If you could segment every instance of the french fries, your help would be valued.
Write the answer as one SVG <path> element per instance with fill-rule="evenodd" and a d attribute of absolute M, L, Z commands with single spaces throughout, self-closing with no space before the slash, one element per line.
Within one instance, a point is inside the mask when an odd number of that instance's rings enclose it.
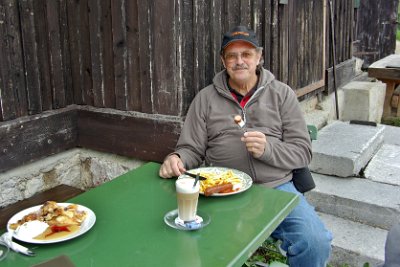
<path fill-rule="evenodd" d="M 241 179 L 234 174 L 231 170 L 222 173 L 206 172 L 200 172 L 200 175 L 205 177 L 208 179 L 200 181 L 200 192 L 203 193 L 205 192 L 206 188 L 211 187 L 218 185 L 222 185 L 224 184 L 231 183 L 234 187 L 234 188 L 238 186 L 236 185 L 241 185 L 242 183 Z"/>

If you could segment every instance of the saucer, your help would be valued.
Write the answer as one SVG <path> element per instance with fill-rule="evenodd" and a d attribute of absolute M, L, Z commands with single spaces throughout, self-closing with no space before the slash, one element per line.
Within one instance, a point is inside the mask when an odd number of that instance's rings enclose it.
<path fill-rule="evenodd" d="M 208 225 L 211 221 L 210 217 L 206 214 L 198 210 L 198 213 L 195 220 L 190 222 L 185 222 L 182 220 L 178 218 L 178 210 L 176 209 L 171 211 L 170 211 L 164 216 L 164 220 L 167 225 L 173 228 L 181 230 L 197 230 L 202 228 Z"/>

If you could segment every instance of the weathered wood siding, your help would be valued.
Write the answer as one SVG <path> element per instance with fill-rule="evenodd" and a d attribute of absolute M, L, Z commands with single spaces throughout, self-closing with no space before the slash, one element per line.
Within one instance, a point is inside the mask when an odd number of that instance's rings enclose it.
<path fill-rule="evenodd" d="M 288 46 L 283 45 L 279 45 L 280 49 L 278 55 L 284 55 L 280 61 L 279 78 L 284 82 L 295 88 L 298 95 L 304 95 L 319 88 L 323 88 L 325 84 L 324 78 L 325 64 L 325 34 L 326 10 L 325 1 L 318 1 L 307 0 L 303 1 L 293 1 L 289 7 L 288 13 L 281 11 L 285 14 L 285 23 L 286 27 L 282 27 L 279 32 L 287 30 Z"/>
<path fill-rule="evenodd" d="M 158 0 L 137 1 L 115 0 L 1 0 L 0 6 L 0 141 L 0 172 L 19 164 L 23 164 L 55 152 L 59 149 L 43 142 L 33 145 L 48 128 L 53 132 L 60 126 L 58 120 L 67 107 L 74 111 L 69 129 L 76 129 L 76 135 L 71 135 L 69 130 L 56 132 L 57 140 L 68 140 L 64 148 L 78 146 L 150 160 L 160 161 L 173 149 L 179 134 L 184 116 L 195 94 L 211 82 L 214 75 L 221 70 L 220 49 L 222 34 L 238 24 L 249 26 L 255 30 L 264 48 L 265 67 L 271 70 L 279 80 L 289 84 L 302 99 L 325 89 L 329 82 L 330 57 L 327 1 L 323 0 Z M 335 9 L 337 63 L 347 62 L 351 57 L 352 1 L 334 0 Z M 9 136 L 12 128 L 12 136 L 20 134 L 39 137 L 20 146 L 14 146 Z M 46 126 L 25 128 L 26 120 L 36 121 L 37 125 L 50 124 Z M 21 155 L 32 149 L 32 153 Z M 55 147 L 60 142 L 53 142 Z M 52 116 L 45 115 L 53 112 Z"/>
<path fill-rule="evenodd" d="M 336 52 L 336 63 L 338 64 L 352 58 L 352 40 L 354 12 L 354 1 L 344 0 L 327 0 L 332 1 L 333 7 L 334 32 L 335 40 L 334 40 Z M 326 53 L 328 57 L 328 67 L 333 67 L 333 60 L 331 52 L 332 47 L 331 42 L 331 34 L 330 23 L 331 18 L 329 8 L 327 8 L 327 47 L 326 45 L 327 51 Z"/>
<path fill-rule="evenodd" d="M 78 129 L 77 130 L 78 110 L 67 108 L 60 109 L 43 112 L 40 116 L 33 116 L 20 118 L 10 123 L 6 123 L 0 124 L 0 173 L 44 157 L 77 147 Z"/>
<path fill-rule="evenodd" d="M 1 84 L 0 119 L 5 121 L 75 104 L 137 112 L 182 116 L 196 93 L 210 83 L 215 73 L 221 70 L 219 51 L 222 34 L 239 23 L 254 28 L 263 44 L 265 53 L 265 65 L 281 80 L 298 89 L 323 81 L 324 61 L 324 1 L 319 0 L 289 1 L 287 5 L 278 0 L 255 1 L 223 0 L 177 0 L 171 1 L 81 0 L 77 1 L 57 0 L 5 0 L 0 2 L 0 17 L 1 51 L 0 80 Z"/>
<path fill-rule="evenodd" d="M 396 44 L 397 18 L 397 11 L 399 0 L 361 0 L 357 12 L 356 22 L 357 26 L 357 30 L 355 34 L 356 38 L 354 45 L 354 55 L 364 60 L 364 66 L 367 67 L 374 62 L 382 58 L 395 52 Z"/>
<path fill-rule="evenodd" d="M 332 50 L 335 50 L 335 56 L 336 86 L 337 89 L 350 81 L 355 75 L 355 61 L 353 58 L 353 52 L 352 48 L 354 24 L 354 0 L 327 0 L 328 7 L 327 8 L 326 33 L 326 63 L 325 92 L 326 94 L 334 92 L 334 82 L 333 67 L 334 63 Z M 333 33 L 332 31 L 330 6 L 330 2 L 332 3 L 333 17 Z"/>

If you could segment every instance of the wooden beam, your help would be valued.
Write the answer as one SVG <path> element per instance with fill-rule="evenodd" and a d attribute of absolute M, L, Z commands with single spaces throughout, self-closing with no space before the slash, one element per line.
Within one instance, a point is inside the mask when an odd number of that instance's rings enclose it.
<path fill-rule="evenodd" d="M 92 109 L 90 110 L 79 110 L 78 117 L 78 146 L 95 150 L 131 157 L 137 158 L 148 161 L 156 161 L 161 162 L 167 154 L 171 153 L 174 149 L 180 133 L 182 122 L 178 117 L 137 113 L 131 115 L 113 110 L 107 112 Z"/>
<path fill-rule="evenodd" d="M 375 77 L 378 79 L 388 79 L 393 81 L 400 82 L 400 73 L 398 69 L 394 68 L 368 68 L 368 76 L 371 77 Z"/>
<path fill-rule="evenodd" d="M 325 84 L 324 80 L 322 80 L 315 83 L 309 85 L 302 88 L 298 89 L 295 90 L 297 97 L 300 97 L 309 93 L 324 86 Z"/>
<path fill-rule="evenodd" d="M 387 118 L 392 116 L 392 110 L 391 101 L 395 88 L 396 84 L 395 81 L 382 79 L 383 82 L 387 84 L 386 89 L 384 104 L 383 113 L 383 118 Z"/>
<path fill-rule="evenodd" d="M 0 172 L 2 172 L 31 162 L 45 157 L 54 154 L 76 147 L 77 133 L 76 123 L 78 112 L 74 109 L 66 108 L 57 110 L 46 112 L 36 116 L 25 117 L 11 121 L 3 122 L 0 126 Z"/>
<path fill-rule="evenodd" d="M 81 147 L 136 158 L 147 161 L 162 162 L 166 155 L 173 151 L 179 136 L 184 120 L 180 117 L 118 111 L 111 109 L 100 109 L 87 106 L 70 105 L 69 107 L 48 112 L 39 115 L 2 123 L 0 127 L 0 173 L 57 153 L 76 147 Z"/>
<path fill-rule="evenodd" d="M 337 79 L 336 84 L 337 88 L 339 88 L 352 80 L 355 76 L 355 69 L 354 71 L 355 64 L 355 60 L 356 59 L 352 58 L 341 63 L 336 66 L 336 75 Z M 326 88 L 325 93 L 328 94 L 332 93 L 334 91 L 333 84 L 333 67 L 330 68 L 326 70 Z"/>

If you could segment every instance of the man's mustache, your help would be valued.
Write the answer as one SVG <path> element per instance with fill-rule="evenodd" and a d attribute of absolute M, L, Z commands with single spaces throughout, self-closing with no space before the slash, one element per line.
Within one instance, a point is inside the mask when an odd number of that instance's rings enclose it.
<path fill-rule="evenodd" d="M 239 70 L 248 69 L 247 66 L 243 65 L 237 65 L 232 69 L 235 70 Z"/>

